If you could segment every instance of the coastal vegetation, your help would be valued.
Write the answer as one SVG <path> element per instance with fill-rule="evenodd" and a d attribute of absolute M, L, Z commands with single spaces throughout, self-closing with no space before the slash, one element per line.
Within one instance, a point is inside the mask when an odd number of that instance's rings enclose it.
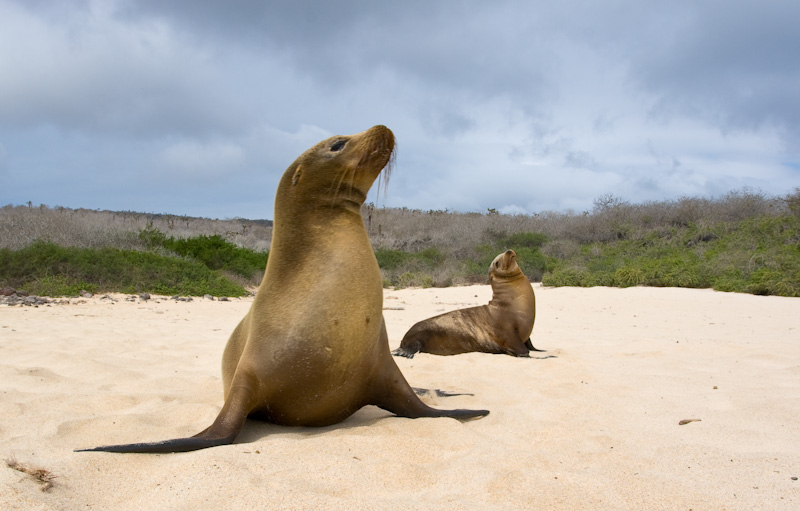
<path fill-rule="evenodd" d="M 445 286 L 486 282 L 489 262 L 500 252 L 512 247 L 517 253 L 520 265 L 531 280 L 550 286 L 668 286 L 708 288 L 765 295 L 800 296 L 800 187 L 782 197 L 771 197 L 749 188 L 710 198 L 690 198 L 633 204 L 609 194 L 597 198 L 591 211 L 544 212 L 533 215 L 503 215 L 492 209 L 482 214 L 365 206 L 362 213 L 386 286 Z M 51 296 L 75 295 L 78 291 L 240 296 L 259 284 L 267 260 L 272 226 L 270 220 L 215 220 L 182 216 L 63 208 L 29 205 L 0 207 L 0 285 Z"/>

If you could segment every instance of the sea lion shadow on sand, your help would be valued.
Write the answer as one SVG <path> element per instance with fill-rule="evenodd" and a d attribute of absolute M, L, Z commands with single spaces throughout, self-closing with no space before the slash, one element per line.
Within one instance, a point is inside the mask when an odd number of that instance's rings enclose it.
<path fill-rule="evenodd" d="M 248 416 L 278 425 L 323 427 L 338 424 L 366 405 L 374 405 L 396 415 L 411 418 L 444 416 L 466 421 L 488 415 L 488 410 L 441 410 L 424 404 L 408 384 L 391 355 L 382 309 L 383 301 L 382 278 L 360 211 L 374 181 L 394 158 L 394 134 L 384 126 L 377 126 L 352 136 L 334 136 L 307 150 L 284 172 L 276 192 L 272 239 L 265 274 L 249 312 L 234 330 L 223 353 L 222 368 L 224 403 L 213 424 L 193 437 L 143 443 L 103 446 L 85 450 L 113 452 L 181 452 L 234 443 Z"/>
<path fill-rule="evenodd" d="M 489 279 L 493 294 L 491 301 L 486 305 L 454 310 L 419 322 L 412 326 L 404 336 L 398 348 L 391 353 L 412 359 L 418 351 L 438 355 L 452 355 L 471 352 L 481 352 L 529 358 L 551 358 L 547 357 L 530 357 L 530 353 L 546 351 L 534 347 L 531 338 L 535 316 L 535 296 L 530 282 L 517 264 L 517 256 L 514 250 L 507 250 L 496 257 L 489 266 Z"/>

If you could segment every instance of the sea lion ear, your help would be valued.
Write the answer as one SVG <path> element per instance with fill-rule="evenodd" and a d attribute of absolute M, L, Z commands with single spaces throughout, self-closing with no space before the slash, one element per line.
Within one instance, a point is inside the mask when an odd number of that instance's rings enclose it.
<path fill-rule="evenodd" d="M 292 184 L 293 186 L 297 184 L 302 174 L 302 166 L 298 165 L 293 176 L 292 180 Z"/>

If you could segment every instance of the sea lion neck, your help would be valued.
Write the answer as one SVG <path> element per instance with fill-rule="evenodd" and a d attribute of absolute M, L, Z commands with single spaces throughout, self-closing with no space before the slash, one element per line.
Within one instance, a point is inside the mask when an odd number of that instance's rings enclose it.
<path fill-rule="evenodd" d="M 347 186 L 337 190 L 333 188 L 312 193 L 303 194 L 288 193 L 280 200 L 276 200 L 274 218 L 274 230 L 297 228 L 302 225 L 313 224 L 323 224 L 348 218 L 363 225 L 361 214 L 361 208 L 366 199 L 366 193 L 354 187 Z M 313 200 L 308 200 L 310 195 Z"/>
<path fill-rule="evenodd" d="M 489 305 L 504 305 L 510 303 L 517 295 L 516 289 L 518 285 L 518 281 L 523 281 L 529 284 L 527 278 L 520 269 L 512 274 L 502 276 L 494 275 L 489 279 L 493 294 Z"/>

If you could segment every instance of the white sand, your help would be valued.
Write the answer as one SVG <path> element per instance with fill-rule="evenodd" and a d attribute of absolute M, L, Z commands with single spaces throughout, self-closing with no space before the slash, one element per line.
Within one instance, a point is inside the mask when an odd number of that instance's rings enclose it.
<path fill-rule="evenodd" d="M 369 406 L 339 425 L 323 428 L 289 428 L 249 421 L 237 444 L 188 453 L 166 455 L 73 453 L 72 449 L 106 444 L 157 440 L 194 434 L 209 425 L 221 407 L 220 357 L 228 335 L 249 307 L 249 300 L 128 303 L 111 304 L 94 298 L 79 304 L 32 307 L 0 307 L 0 458 L 50 470 L 57 476 L 53 489 L 43 493 L 31 478 L 4 465 L 0 466 L 0 509 L 117 509 L 541 509 L 800 510 L 800 458 L 800 300 L 680 289 L 536 288 L 538 313 L 532 342 L 555 358 L 527 359 L 475 353 L 448 357 L 420 354 L 412 360 L 396 359 L 409 382 L 414 386 L 471 392 L 474 396 L 427 399 L 434 407 L 491 409 L 489 417 L 465 423 L 450 419 L 403 419 Z M 414 322 L 448 310 L 487 303 L 492 293 L 487 285 L 442 289 L 386 291 L 385 311 L 392 349 Z M 702 420 L 678 426 L 682 419 Z"/>

